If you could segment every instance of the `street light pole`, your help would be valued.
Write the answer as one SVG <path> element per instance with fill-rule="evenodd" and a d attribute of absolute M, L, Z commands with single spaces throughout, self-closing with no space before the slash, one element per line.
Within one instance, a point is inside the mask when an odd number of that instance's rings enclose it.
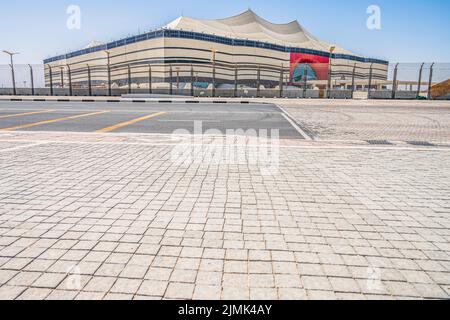
<path fill-rule="evenodd" d="M 18 54 L 20 54 L 16 52 L 12 52 L 5 50 L 3 50 L 4 53 L 10 56 L 10 64 L 12 77 L 13 91 L 13 95 L 16 95 L 16 89 L 15 76 L 14 67 L 13 56 Z"/>

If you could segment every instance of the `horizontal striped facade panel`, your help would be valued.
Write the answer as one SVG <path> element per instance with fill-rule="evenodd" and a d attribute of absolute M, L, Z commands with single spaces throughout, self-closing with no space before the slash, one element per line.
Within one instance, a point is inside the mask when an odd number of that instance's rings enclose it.
<path fill-rule="evenodd" d="M 224 45 L 238 48 L 249 48 L 262 49 L 284 53 L 302 53 L 328 57 L 331 53 L 327 52 L 305 48 L 287 47 L 269 43 L 257 41 L 241 39 L 235 39 L 200 33 L 180 30 L 172 30 L 162 29 L 156 31 L 124 39 L 106 44 L 69 53 L 44 60 L 44 64 L 52 63 L 57 61 L 69 59 L 94 53 L 121 48 L 154 39 L 187 39 L 191 41 L 213 43 L 216 45 Z M 388 61 L 377 59 L 368 58 L 345 54 L 332 54 L 332 59 L 341 59 L 350 60 L 355 62 L 374 63 L 388 65 Z"/>
<path fill-rule="evenodd" d="M 151 40 L 146 43 L 133 44 L 125 51 L 123 47 L 116 51 L 110 51 L 109 65 L 112 78 L 128 78 L 127 72 L 129 66 L 133 73 L 147 73 L 150 65 L 155 76 L 165 79 L 170 77 L 170 67 L 175 73 L 177 68 L 182 72 L 188 72 L 192 67 L 198 72 L 204 72 L 202 76 L 212 78 L 212 72 L 215 65 L 217 81 L 227 80 L 234 75 L 234 69 L 238 69 L 243 78 L 252 76 L 256 77 L 257 72 L 260 68 L 262 80 L 274 81 L 278 78 L 282 68 L 285 74 L 290 75 L 289 54 L 278 54 L 262 49 L 254 49 L 241 52 L 236 48 L 224 46 L 219 46 L 213 64 L 212 53 L 205 43 L 199 43 L 192 47 L 187 47 L 190 41 L 171 39 L 167 41 L 167 48 L 164 49 L 166 44 L 159 41 Z M 68 70 L 69 64 L 73 82 L 87 78 L 87 67 L 91 69 L 91 77 L 106 81 L 107 75 L 108 58 L 104 52 L 89 54 L 85 57 L 78 57 L 60 62 L 56 62 L 46 65 L 46 74 L 47 76 L 51 65 L 54 76 L 58 77 L 61 68 Z M 355 77 L 360 79 L 369 78 L 371 66 L 374 79 L 387 79 L 387 65 L 367 63 L 357 63 L 343 59 L 332 59 L 331 74 L 333 78 L 349 77 L 355 67 Z M 323 64 L 324 70 L 328 70 L 328 63 Z"/>
<path fill-rule="evenodd" d="M 272 85 L 278 84 L 283 71 L 283 82 L 290 83 L 290 52 L 279 52 L 265 48 L 251 47 L 238 47 L 220 43 L 216 45 L 214 54 L 209 42 L 189 39 L 167 38 L 157 38 L 136 42 L 110 49 L 108 53 L 100 51 L 95 51 L 52 62 L 46 65 L 45 72 L 46 85 L 50 85 L 50 68 L 52 72 L 52 83 L 69 83 L 68 71 L 70 68 L 70 80 L 74 83 L 83 83 L 88 82 L 88 70 L 89 68 L 91 81 L 95 83 L 108 83 L 108 62 L 112 82 L 124 85 L 129 82 L 129 76 L 133 83 L 148 83 L 150 77 L 149 73 L 151 68 L 152 81 L 173 82 L 177 80 L 192 81 L 192 68 L 195 76 L 205 82 L 212 83 L 213 73 L 215 69 L 215 80 L 217 84 L 234 82 L 237 69 L 239 81 L 254 83 L 258 77 L 258 69 L 261 83 Z M 387 79 L 388 65 L 370 62 L 360 62 L 339 58 L 334 58 L 331 64 L 331 77 L 336 80 L 353 78 L 353 72 L 356 79 L 368 79 L 372 67 L 372 79 L 383 80 Z M 324 62 L 323 66 L 315 66 L 328 72 L 329 64 Z"/>
<path fill-rule="evenodd" d="M 169 77 L 172 68 L 172 74 L 178 73 L 189 76 L 192 72 L 196 73 L 201 72 L 212 77 L 213 69 L 212 65 L 199 64 L 194 61 L 186 61 L 174 60 L 172 64 L 146 64 L 130 66 L 130 71 L 133 75 L 138 73 L 147 74 L 151 71 L 152 74 L 165 77 Z M 249 75 L 256 77 L 259 71 L 262 77 L 280 77 L 282 70 L 279 68 L 262 67 L 256 64 L 249 64 L 236 67 L 232 66 L 217 64 L 215 68 L 216 72 L 216 76 L 220 79 L 221 76 L 234 76 L 236 70 L 239 75 Z M 331 74 L 333 78 L 340 78 L 343 76 L 352 76 L 353 72 L 357 78 L 368 78 L 371 69 L 363 68 L 358 68 L 353 71 L 353 67 L 345 65 L 333 65 Z M 107 66 L 102 65 L 89 67 L 92 77 L 100 76 L 106 79 L 108 70 Z M 110 73 L 112 77 L 128 74 L 128 65 L 111 66 Z M 71 68 L 71 74 L 73 80 L 79 77 L 87 77 L 87 66 L 80 68 Z M 372 72 L 373 77 L 384 79 L 385 77 L 384 70 L 373 69 Z M 57 69 L 53 68 L 52 77 L 60 77 L 61 71 Z M 285 75 L 289 75 L 289 69 L 284 69 L 283 72 Z M 46 72 L 46 77 L 48 77 L 49 72 Z M 68 73 L 66 69 L 63 74 Z"/>

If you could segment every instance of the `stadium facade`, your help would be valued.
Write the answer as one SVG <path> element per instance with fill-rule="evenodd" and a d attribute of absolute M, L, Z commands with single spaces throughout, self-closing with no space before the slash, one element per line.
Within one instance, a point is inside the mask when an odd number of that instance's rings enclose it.
<path fill-rule="evenodd" d="M 50 85 L 50 69 L 52 84 L 63 86 L 69 82 L 75 86 L 81 86 L 88 82 L 96 86 L 103 86 L 108 82 L 119 88 L 127 85 L 142 88 L 151 85 L 174 83 L 194 83 L 217 87 L 229 85 L 238 81 L 240 85 L 253 86 L 257 83 L 267 88 L 276 88 L 282 81 L 283 85 L 298 85 L 305 80 L 323 87 L 329 81 L 349 83 L 351 78 L 362 79 L 386 80 L 388 72 L 388 61 L 360 56 L 342 48 L 320 40 L 307 31 L 296 21 L 285 24 L 275 24 L 265 20 L 250 10 L 230 18 L 215 20 L 203 20 L 181 17 L 158 30 L 105 44 L 94 44 L 84 49 L 44 60 L 46 86 Z"/>

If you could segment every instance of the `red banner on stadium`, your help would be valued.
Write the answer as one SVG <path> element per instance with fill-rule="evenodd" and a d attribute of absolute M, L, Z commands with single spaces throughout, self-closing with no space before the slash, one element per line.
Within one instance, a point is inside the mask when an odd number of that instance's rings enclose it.
<path fill-rule="evenodd" d="M 320 56 L 316 55 L 299 53 L 291 53 L 290 64 L 290 75 L 291 83 L 296 84 L 300 84 L 304 79 L 306 69 L 307 80 L 328 80 L 329 57 Z"/>

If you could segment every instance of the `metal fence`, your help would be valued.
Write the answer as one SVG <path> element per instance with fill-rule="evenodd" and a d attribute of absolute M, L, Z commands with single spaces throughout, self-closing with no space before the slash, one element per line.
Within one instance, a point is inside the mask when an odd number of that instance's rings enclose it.
<path fill-rule="evenodd" d="M 412 63 L 394 63 L 389 66 L 387 79 L 381 75 L 381 71 L 373 68 L 365 68 L 354 66 L 305 65 L 302 69 L 293 70 L 289 67 L 258 66 L 241 64 L 233 66 L 218 64 L 201 66 L 178 63 L 170 64 L 164 63 L 147 65 L 94 65 L 53 67 L 36 65 L 0 65 L 0 95 L 87 96 L 119 96 L 125 94 L 160 94 L 209 97 L 253 97 L 322 98 L 349 99 L 358 96 L 374 99 L 425 99 L 448 98 L 448 91 L 439 97 L 434 97 L 431 88 L 438 83 L 450 79 L 450 64 Z"/>

